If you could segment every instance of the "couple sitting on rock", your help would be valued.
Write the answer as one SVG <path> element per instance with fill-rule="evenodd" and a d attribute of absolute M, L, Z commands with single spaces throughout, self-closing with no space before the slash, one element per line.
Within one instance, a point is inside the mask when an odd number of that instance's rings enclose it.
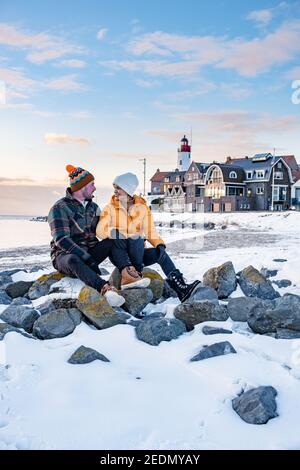
<path fill-rule="evenodd" d="M 149 278 L 142 278 L 143 267 L 158 263 L 166 276 L 169 284 L 175 291 L 181 301 L 185 301 L 193 292 L 199 281 L 187 284 L 167 253 L 165 243 L 159 236 L 155 228 L 151 211 L 142 197 L 134 194 L 138 186 L 138 180 L 135 174 L 127 173 L 117 176 L 113 183 L 114 193 L 109 204 L 101 212 L 99 206 L 91 200 L 96 189 L 93 174 L 79 167 L 66 166 L 70 179 L 70 186 L 66 192 L 66 196 L 56 202 L 49 212 L 48 221 L 50 225 L 52 237 L 51 246 L 51 257 L 53 265 L 59 272 L 78 278 L 86 284 L 100 292 L 106 299 L 111 306 L 121 306 L 125 301 L 124 297 L 109 282 L 102 279 L 99 264 L 108 257 L 121 273 L 121 289 L 148 287 L 150 282 Z M 146 239 L 154 247 L 145 249 Z"/>

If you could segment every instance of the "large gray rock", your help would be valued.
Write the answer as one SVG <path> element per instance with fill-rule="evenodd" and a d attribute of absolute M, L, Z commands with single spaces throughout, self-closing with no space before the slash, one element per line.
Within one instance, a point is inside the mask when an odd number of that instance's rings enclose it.
<path fill-rule="evenodd" d="M 275 338 L 280 339 L 299 339 L 300 337 L 300 331 L 291 330 L 287 329 L 277 328 L 275 336 Z"/>
<path fill-rule="evenodd" d="M 177 298 L 178 296 L 176 292 L 174 290 L 165 279 L 164 285 L 162 297 L 163 297 L 163 299 L 173 298 Z"/>
<path fill-rule="evenodd" d="M 63 309 L 67 309 L 76 308 L 76 299 L 48 299 L 47 301 L 37 307 L 36 308 L 42 316 L 43 315 L 49 313 L 52 311 L 63 308 Z"/>
<path fill-rule="evenodd" d="M 12 275 L 20 271 L 19 269 L 10 269 L 12 270 L 7 270 L 0 272 L 0 289 L 3 290 L 9 284 L 13 282 L 12 279 Z"/>
<path fill-rule="evenodd" d="M 63 278 L 67 276 L 65 275 L 56 271 L 49 274 L 43 275 L 36 280 L 30 288 L 28 292 L 28 296 L 30 300 L 35 300 L 39 298 L 49 294 L 52 285 L 59 281 Z"/>
<path fill-rule="evenodd" d="M 126 301 L 122 307 L 132 315 L 134 316 L 139 315 L 142 311 L 153 299 L 153 295 L 152 291 L 148 288 L 140 288 L 138 289 L 127 289 L 122 291 L 121 294 L 125 299 Z"/>
<path fill-rule="evenodd" d="M 31 280 L 30 282 L 24 281 L 19 281 L 7 285 L 5 289 L 6 293 L 12 298 L 15 298 L 22 297 L 26 294 L 33 283 Z"/>
<path fill-rule="evenodd" d="M 246 296 L 272 300 L 273 299 L 280 297 L 279 293 L 275 291 L 270 281 L 263 276 L 257 269 L 250 265 L 239 273 L 238 281 L 243 292 Z"/>
<path fill-rule="evenodd" d="M 81 312 L 77 309 L 59 309 L 39 317 L 37 321 L 34 324 L 33 329 L 33 333 L 37 338 L 45 340 L 46 339 L 51 339 L 64 337 L 72 333 L 76 327 L 81 321 Z"/>
<path fill-rule="evenodd" d="M 2 341 L 7 333 L 11 332 L 15 332 L 20 334 L 26 337 L 31 338 L 32 338 L 31 336 L 21 331 L 13 326 L 8 324 L 9 323 L 0 323 L 0 341 Z"/>
<path fill-rule="evenodd" d="M 74 352 L 70 358 L 69 357 L 68 363 L 73 364 L 85 364 L 98 360 L 105 362 L 110 362 L 108 358 L 101 354 L 97 351 L 91 348 L 82 345 Z"/>
<path fill-rule="evenodd" d="M 33 308 L 27 306 L 17 305 L 11 305 L 5 309 L 0 315 L 0 319 L 9 324 L 15 327 L 25 329 L 29 334 L 32 330 L 34 322 L 39 318 L 38 312 Z"/>
<path fill-rule="evenodd" d="M 266 278 L 274 277 L 278 274 L 278 270 L 276 269 L 272 270 L 267 268 L 261 268 L 260 273 Z"/>
<path fill-rule="evenodd" d="M 287 279 L 284 279 L 280 280 L 272 280 L 273 284 L 277 285 L 277 287 L 281 288 L 285 288 L 291 286 L 292 284 L 293 283 L 289 280 Z"/>
<path fill-rule="evenodd" d="M 199 301 L 206 300 L 214 302 L 218 304 L 218 295 L 215 289 L 211 288 L 213 287 L 205 286 L 199 284 L 195 289 L 186 302 L 190 303 L 194 301 Z"/>
<path fill-rule="evenodd" d="M 207 335 L 224 334 L 232 334 L 232 331 L 230 330 L 225 329 L 216 327 L 214 327 L 206 325 L 206 326 L 203 327 L 202 332 L 203 334 Z"/>
<path fill-rule="evenodd" d="M 151 345 L 157 346 L 163 341 L 170 341 L 177 338 L 182 334 L 186 332 L 186 328 L 184 323 L 176 319 L 156 318 L 152 318 L 145 321 L 141 321 L 136 327 L 136 334 L 138 339 L 147 343 Z"/>
<path fill-rule="evenodd" d="M 217 291 L 218 296 L 220 299 L 227 298 L 230 294 L 236 290 L 237 284 L 236 274 L 233 265 L 231 261 L 226 262 L 220 266 L 209 269 L 203 276 L 203 281 L 204 285 L 209 286 Z"/>
<path fill-rule="evenodd" d="M 31 301 L 28 298 L 24 297 L 17 297 L 16 299 L 15 297 L 11 303 L 11 307 L 13 305 L 32 305 Z"/>
<path fill-rule="evenodd" d="M 109 305 L 104 296 L 91 287 L 85 286 L 81 290 L 78 298 L 76 303 L 77 307 L 82 313 L 96 328 L 101 329 L 109 328 L 116 325 L 121 324 L 125 324 L 129 316 L 124 314 L 122 309 L 114 309 Z"/>
<path fill-rule="evenodd" d="M 147 267 L 143 269 L 142 276 L 150 279 L 150 284 L 148 287 L 152 292 L 153 293 L 153 297 L 152 301 L 155 302 L 160 299 L 163 295 L 165 282 L 161 275 L 154 270 L 150 268 Z"/>
<path fill-rule="evenodd" d="M 276 389 L 271 386 L 262 386 L 245 392 L 232 400 L 232 405 L 237 414 L 246 422 L 250 424 L 266 424 L 269 420 L 278 416 L 277 411 L 277 407 L 275 398 L 277 395 Z"/>
<path fill-rule="evenodd" d="M 11 297 L 9 297 L 5 291 L 1 291 L 0 289 L 0 305 L 9 305 L 12 301 Z"/>
<path fill-rule="evenodd" d="M 200 350 L 200 352 L 191 358 L 190 361 L 193 362 L 202 360 L 207 359 L 218 356 L 230 354 L 234 353 L 235 355 L 236 351 L 233 347 L 228 341 L 223 341 L 225 342 L 221 342 L 213 344 L 208 346 L 208 345 L 203 346 L 203 349 Z"/>
<path fill-rule="evenodd" d="M 228 317 L 227 311 L 226 307 L 218 305 L 213 301 L 194 301 L 181 304 L 176 307 L 174 311 L 174 316 L 178 319 L 184 322 L 188 329 L 193 329 L 194 326 L 200 323 L 208 321 L 226 321 Z"/>
<path fill-rule="evenodd" d="M 272 306 L 265 308 L 259 305 L 252 308 L 248 316 L 248 324 L 253 331 L 260 334 L 271 333 L 276 333 L 277 329 L 280 328 L 300 331 L 300 296 L 289 294 L 287 294 L 275 300 Z"/>
<path fill-rule="evenodd" d="M 270 308 L 274 305 L 274 301 L 268 300 L 263 300 L 258 298 L 248 297 L 239 297 L 235 298 L 230 298 L 228 302 L 227 309 L 229 317 L 234 321 L 246 322 L 249 314 L 253 307 Z"/>

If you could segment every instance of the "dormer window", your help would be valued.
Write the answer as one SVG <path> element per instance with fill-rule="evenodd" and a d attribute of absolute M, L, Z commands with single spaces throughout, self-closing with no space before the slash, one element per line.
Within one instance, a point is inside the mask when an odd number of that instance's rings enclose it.
<path fill-rule="evenodd" d="M 237 179 L 237 173 L 235 171 L 231 171 L 229 175 L 229 178 L 236 179 Z"/>
<path fill-rule="evenodd" d="M 252 171 L 248 171 L 247 174 L 247 179 L 252 179 Z"/>
<path fill-rule="evenodd" d="M 256 174 L 257 179 L 263 179 L 264 177 L 264 170 L 258 170 L 257 169 Z"/>

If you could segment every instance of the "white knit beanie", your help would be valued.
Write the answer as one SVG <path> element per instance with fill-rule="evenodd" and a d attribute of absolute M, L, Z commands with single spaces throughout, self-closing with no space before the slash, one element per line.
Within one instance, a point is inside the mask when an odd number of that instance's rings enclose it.
<path fill-rule="evenodd" d="M 121 188 L 128 194 L 131 196 L 133 196 L 139 184 L 138 178 L 135 174 L 128 172 L 129 173 L 125 173 L 118 176 L 114 179 L 113 184 L 115 184 Z"/>

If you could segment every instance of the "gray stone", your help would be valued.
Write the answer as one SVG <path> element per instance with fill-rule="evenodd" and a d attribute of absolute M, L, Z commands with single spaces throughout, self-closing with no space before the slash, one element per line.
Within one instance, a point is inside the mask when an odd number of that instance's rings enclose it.
<path fill-rule="evenodd" d="M 28 298 L 24 297 L 16 297 L 18 298 L 14 298 L 11 304 L 12 305 L 31 305 L 31 301 Z"/>
<path fill-rule="evenodd" d="M 224 334 L 232 334 L 232 331 L 230 330 L 225 329 L 216 327 L 208 326 L 207 325 L 203 327 L 202 332 L 203 334 L 207 335 Z"/>
<path fill-rule="evenodd" d="M 103 296 L 97 291 L 91 287 L 86 286 L 81 289 L 78 299 L 76 303 L 77 307 L 82 313 L 96 328 L 101 329 L 109 328 L 119 324 L 125 324 L 129 316 L 124 314 L 122 309 L 114 309 L 109 305 L 104 296 Z"/>
<path fill-rule="evenodd" d="M 278 339 L 296 339 L 300 338 L 300 331 L 298 331 L 287 329 L 277 328 L 276 331 L 275 337 Z"/>
<path fill-rule="evenodd" d="M 209 269 L 203 276 L 203 281 L 204 285 L 209 286 L 217 291 L 218 296 L 220 299 L 227 298 L 230 294 L 236 290 L 237 284 L 236 274 L 233 265 L 231 261 L 226 262 L 220 266 Z"/>
<path fill-rule="evenodd" d="M 9 270 L 1 271 L 0 274 L 0 278 L 6 276 L 10 276 L 10 277 L 17 273 L 18 272 L 23 271 L 19 269 L 11 269 Z"/>
<path fill-rule="evenodd" d="M 148 288 L 137 288 L 135 289 L 129 289 L 123 290 L 121 294 L 125 299 L 125 303 L 122 307 L 132 315 L 134 316 L 139 315 L 142 311 L 153 299 L 153 295 L 152 291 Z"/>
<path fill-rule="evenodd" d="M 227 311 L 226 307 L 219 305 L 214 302 L 210 301 L 194 301 L 190 303 L 184 303 L 177 306 L 174 311 L 174 316 L 178 319 L 184 322 L 189 330 L 193 328 L 197 324 L 208 321 L 226 321 L 228 317 Z"/>
<path fill-rule="evenodd" d="M 233 354 L 237 352 L 236 351 L 233 347 L 228 341 L 223 341 L 225 342 L 221 342 L 213 344 L 208 346 L 206 345 L 201 349 L 199 353 L 192 357 L 190 360 L 192 362 L 198 361 L 211 358 L 213 357 L 225 355 L 233 353 Z"/>
<path fill-rule="evenodd" d="M 7 333 L 11 332 L 15 332 L 20 334 L 26 337 L 31 338 L 32 338 L 31 336 L 25 333 L 24 333 L 15 327 L 6 323 L 0 323 L 0 341 L 2 341 Z"/>
<path fill-rule="evenodd" d="M 62 308 L 65 309 L 77 308 L 76 303 L 76 299 L 50 299 L 45 302 L 37 307 L 36 308 L 42 316 L 50 312 Z"/>
<path fill-rule="evenodd" d="M 234 321 L 239 321 L 246 322 L 248 318 L 249 313 L 253 307 L 257 306 L 263 308 L 268 308 L 273 306 L 275 302 L 268 300 L 263 300 L 258 298 L 250 297 L 239 297 L 235 298 L 230 298 L 227 307 L 228 314 L 230 318 Z"/>
<path fill-rule="evenodd" d="M 218 296 L 216 290 L 208 286 L 204 286 L 200 284 L 195 288 L 195 289 L 186 302 L 190 303 L 194 301 L 199 301 L 206 300 L 217 303 L 218 305 Z"/>
<path fill-rule="evenodd" d="M 174 298 L 178 298 L 178 296 L 176 292 L 170 286 L 169 284 L 165 279 L 164 284 L 163 293 L 162 295 L 163 299 Z"/>
<path fill-rule="evenodd" d="M 22 281 L 18 281 L 7 285 L 5 289 L 6 293 L 12 298 L 23 297 L 28 291 L 31 286 L 32 286 L 33 282 Z"/>
<path fill-rule="evenodd" d="M 152 301 L 155 302 L 160 299 L 163 295 L 165 282 L 161 275 L 154 270 L 149 268 L 144 268 L 142 274 L 143 278 L 149 278 L 150 280 L 150 284 L 148 287 L 152 292 L 153 293 L 153 297 Z"/>
<path fill-rule="evenodd" d="M 45 340 L 46 339 L 51 339 L 64 337 L 72 333 L 76 327 L 81 321 L 81 313 L 76 309 L 58 309 L 39 317 L 37 321 L 34 324 L 33 329 L 33 333 L 37 338 Z"/>
<path fill-rule="evenodd" d="M 117 289 L 119 290 L 121 285 L 121 275 L 118 269 L 116 267 L 112 272 L 109 278 L 109 283 Z"/>
<path fill-rule="evenodd" d="M 170 341 L 177 338 L 182 334 L 186 332 L 186 328 L 183 322 L 176 319 L 156 318 L 152 318 L 145 321 L 141 321 L 136 327 L 136 334 L 138 339 L 151 345 L 155 346 L 159 345 L 163 341 Z"/>
<path fill-rule="evenodd" d="M 280 297 L 279 293 L 275 291 L 270 281 L 263 276 L 259 271 L 252 266 L 248 266 L 239 273 L 238 281 L 243 292 L 246 296 L 272 300 L 278 297 Z"/>
<path fill-rule="evenodd" d="M 279 298 L 274 301 L 273 305 L 266 308 L 258 305 L 252 308 L 248 316 L 248 324 L 253 331 L 260 334 L 271 333 L 276 333 L 277 328 L 280 328 L 300 331 L 300 296 L 289 294 L 285 294 L 284 296 Z"/>
<path fill-rule="evenodd" d="M 269 420 L 278 416 L 277 411 L 277 407 L 275 398 L 277 395 L 276 389 L 271 386 L 262 386 L 245 392 L 232 400 L 232 405 L 237 414 L 246 422 L 250 424 L 266 424 Z"/>
<path fill-rule="evenodd" d="M 275 270 L 271 270 L 267 268 L 262 268 L 260 271 L 261 274 L 266 278 L 274 277 L 278 274 L 278 270 L 274 269 Z"/>
<path fill-rule="evenodd" d="M 109 359 L 92 348 L 86 347 L 82 345 L 74 352 L 70 358 L 69 357 L 68 363 L 73 364 L 85 364 L 98 360 L 105 362 L 110 362 Z"/>
<path fill-rule="evenodd" d="M 39 318 L 38 312 L 33 308 L 27 306 L 17 305 L 11 306 L 11 305 L 5 309 L 0 315 L 0 319 L 9 324 L 18 328 L 24 328 L 27 332 L 31 332 L 33 327 L 34 322 Z"/>
<path fill-rule="evenodd" d="M 39 298 L 49 294 L 52 285 L 57 282 L 61 280 L 63 278 L 67 276 L 65 275 L 56 271 L 49 274 L 43 275 L 36 280 L 30 288 L 28 292 L 28 296 L 30 300 L 35 300 Z"/>
<path fill-rule="evenodd" d="M 0 306 L 1 304 L 4 305 L 9 305 L 12 301 L 11 297 L 9 297 L 5 291 L 1 291 L 0 289 Z"/>
<path fill-rule="evenodd" d="M 272 282 L 280 288 L 284 288 L 288 287 L 292 285 L 292 282 L 290 280 L 286 279 L 281 279 L 283 280 L 273 280 Z"/>
<path fill-rule="evenodd" d="M 287 261 L 287 259 L 277 258 L 272 260 L 275 262 L 277 262 L 282 263 Z"/>

